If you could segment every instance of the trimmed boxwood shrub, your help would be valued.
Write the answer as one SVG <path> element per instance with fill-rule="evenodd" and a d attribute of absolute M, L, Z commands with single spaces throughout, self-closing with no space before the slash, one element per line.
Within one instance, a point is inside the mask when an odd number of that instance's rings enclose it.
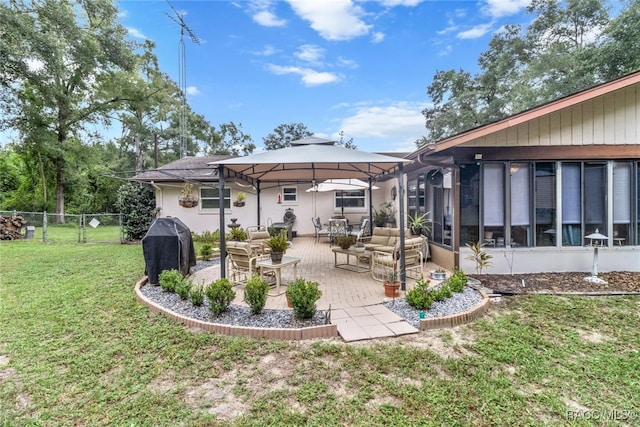
<path fill-rule="evenodd" d="M 258 314 L 262 312 L 266 303 L 269 287 L 268 283 L 259 276 L 255 275 L 247 281 L 244 291 L 244 301 L 250 306 L 252 314 Z"/>
<path fill-rule="evenodd" d="M 298 278 L 288 285 L 286 293 L 290 303 L 293 307 L 295 317 L 299 319 L 307 319 L 312 318 L 316 311 L 316 302 L 321 297 L 322 293 L 317 282 L 309 281 L 302 278 Z"/>
<path fill-rule="evenodd" d="M 182 273 L 174 269 L 169 270 L 163 270 L 158 277 L 159 284 L 164 291 L 169 292 L 175 292 L 176 288 L 183 280 Z"/>
<path fill-rule="evenodd" d="M 221 278 L 211 283 L 207 288 L 205 292 L 206 295 L 209 300 L 211 310 L 214 315 L 218 315 L 224 312 L 235 297 L 236 293 L 233 289 L 232 283 L 226 278 Z"/>

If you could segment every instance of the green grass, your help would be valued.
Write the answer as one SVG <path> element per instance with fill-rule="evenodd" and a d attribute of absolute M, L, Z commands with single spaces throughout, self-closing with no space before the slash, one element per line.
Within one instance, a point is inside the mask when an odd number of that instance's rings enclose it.
<path fill-rule="evenodd" d="M 568 420 L 565 411 L 577 408 L 603 411 L 632 410 L 640 417 L 640 300 L 636 298 L 600 298 L 532 296 L 512 299 L 493 308 L 489 314 L 471 325 L 376 343 L 345 344 L 338 340 L 295 343 L 227 337 L 188 330 L 162 316 L 154 315 L 134 300 L 133 285 L 144 273 L 141 245 L 46 244 L 36 241 L 0 242 L 0 426 L 40 425 L 45 426 L 76 425 L 108 426 L 279 425 L 357 426 L 372 425 L 603 425 L 603 420 Z"/>

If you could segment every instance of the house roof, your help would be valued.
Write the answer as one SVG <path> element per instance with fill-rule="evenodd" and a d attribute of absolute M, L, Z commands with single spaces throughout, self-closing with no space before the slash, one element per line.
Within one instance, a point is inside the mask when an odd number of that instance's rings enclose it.
<path fill-rule="evenodd" d="M 434 154 L 502 130 L 517 126 L 525 122 L 562 110 L 635 84 L 640 83 L 640 71 L 639 71 L 567 96 L 515 114 L 500 120 L 477 127 L 443 139 L 433 144 L 429 144 L 413 152 L 408 158 L 420 158 L 420 156 Z"/>
<path fill-rule="evenodd" d="M 217 171 L 209 165 L 212 162 L 216 162 L 232 157 L 227 155 L 222 156 L 188 156 L 167 164 L 154 170 L 145 171 L 138 174 L 131 178 L 131 180 L 145 182 L 181 182 L 190 180 L 199 181 L 217 181 Z"/>
<path fill-rule="evenodd" d="M 267 151 L 243 157 L 232 158 L 212 163 L 212 164 L 223 165 L 226 170 L 248 181 L 258 180 L 265 181 L 278 181 L 295 180 L 308 182 L 339 178 L 377 179 L 395 172 L 401 164 L 409 164 L 413 161 L 398 157 L 366 152 L 335 145 L 334 141 L 313 137 L 292 142 L 290 147 Z"/>

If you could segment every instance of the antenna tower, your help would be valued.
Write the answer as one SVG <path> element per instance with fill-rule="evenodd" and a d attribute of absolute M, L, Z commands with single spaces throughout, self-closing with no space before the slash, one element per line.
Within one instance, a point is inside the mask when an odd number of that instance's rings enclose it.
<path fill-rule="evenodd" d="M 184 13 L 178 12 L 168 0 L 167 1 L 173 12 L 173 15 L 165 12 L 167 16 L 180 26 L 179 59 L 179 85 L 182 95 L 182 101 L 179 124 L 180 142 L 180 158 L 185 157 L 187 152 L 187 119 L 186 108 L 187 104 L 186 97 L 186 52 L 184 40 L 185 31 L 188 34 L 192 42 L 199 45 L 201 42 L 200 40 L 187 25 L 184 19 Z"/>

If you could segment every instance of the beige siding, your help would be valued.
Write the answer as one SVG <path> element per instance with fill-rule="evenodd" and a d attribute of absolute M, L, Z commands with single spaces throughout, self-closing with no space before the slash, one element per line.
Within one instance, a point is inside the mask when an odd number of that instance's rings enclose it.
<path fill-rule="evenodd" d="M 464 144 L 464 146 L 499 146 L 594 145 L 609 144 L 613 145 L 636 144 L 640 143 L 640 85 L 633 85 L 565 109 L 497 132 Z"/>

